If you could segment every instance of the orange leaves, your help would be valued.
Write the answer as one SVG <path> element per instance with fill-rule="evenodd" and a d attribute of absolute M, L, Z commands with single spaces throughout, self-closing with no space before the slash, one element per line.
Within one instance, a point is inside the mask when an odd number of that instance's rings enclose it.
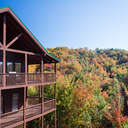
<path fill-rule="evenodd" d="M 91 86 L 86 87 L 85 85 L 79 85 L 78 88 L 75 88 L 73 93 L 74 97 L 74 101 L 76 105 L 81 106 L 85 104 L 85 103 L 89 103 L 91 105 L 89 106 L 93 106 L 97 105 L 98 102 L 97 101 L 94 97 L 93 87 Z"/>
<path fill-rule="evenodd" d="M 108 98 L 108 95 L 106 91 L 102 91 L 104 92 L 101 92 L 101 94 L 104 98 Z"/>
<path fill-rule="evenodd" d="M 124 123 L 128 120 L 128 117 L 126 116 L 122 117 L 121 118 L 121 122 Z"/>
<path fill-rule="evenodd" d="M 107 119 L 112 123 L 114 122 L 118 128 L 128 119 L 126 116 L 123 116 L 121 110 L 124 109 L 119 106 L 123 103 L 120 100 L 120 95 L 119 90 L 114 90 L 116 85 L 117 84 L 112 81 L 115 79 L 120 82 L 122 81 L 124 83 L 128 85 L 128 77 L 126 74 L 128 74 L 128 52 L 124 54 L 124 51 L 111 49 L 107 49 L 95 51 L 83 48 L 81 49 L 71 49 L 64 47 L 57 47 L 59 48 L 50 49 L 51 53 L 53 53 L 57 56 L 61 58 L 61 62 L 57 65 L 58 72 L 57 73 L 57 84 L 58 90 L 57 94 L 59 101 L 57 102 L 61 112 L 64 114 L 62 115 L 61 116 L 61 120 L 66 118 L 66 120 L 65 127 L 63 128 L 68 127 L 66 124 L 69 120 L 69 117 L 65 116 L 68 112 L 68 116 L 70 115 L 70 122 L 75 124 L 74 127 L 79 126 L 77 127 L 82 126 L 77 122 L 81 122 L 84 121 L 81 124 L 85 124 L 89 122 L 91 124 L 89 127 L 93 126 L 95 127 L 99 127 L 95 125 L 99 120 L 103 120 L 101 118 L 102 116 L 104 119 L 104 115 L 105 113 Z M 105 91 L 101 92 L 101 85 L 104 90 L 106 90 L 110 93 L 106 93 Z M 99 118 L 98 114 L 101 114 Z M 96 120 L 92 120 L 90 119 L 95 119 Z M 124 77 L 125 74 L 125 78 Z"/>
<path fill-rule="evenodd" d="M 109 120 L 114 124 L 115 124 L 117 128 L 122 128 L 122 126 L 126 121 L 127 119 L 128 121 L 128 117 L 127 116 L 123 116 L 123 115 L 121 111 L 121 94 L 119 91 L 112 100 L 113 101 L 109 104 L 108 109 L 109 110 L 105 111 L 105 117 Z M 102 95 L 106 98 L 108 98 L 107 94 L 105 93 L 107 92 L 102 92 Z"/>
<path fill-rule="evenodd" d="M 77 62 L 75 62 L 73 66 L 76 72 L 77 71 L 81 71 L 82 70 L 82 66 Z"/>

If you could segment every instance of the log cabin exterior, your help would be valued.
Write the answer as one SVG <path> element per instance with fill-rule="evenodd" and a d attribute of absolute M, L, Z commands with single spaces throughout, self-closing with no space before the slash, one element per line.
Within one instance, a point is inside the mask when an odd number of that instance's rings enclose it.
<path fill-rule="evenodd" d="M 56 128 L 56 65 L 60 60 L 49 53 L 47 51 L 32 34 L 25 26 L 22 22 L 14 13 L 11 9 L 7 8 L 3 8 L 1 9 L 0 10 L 0 66 L 0 111 L 1 109 L 0 116 L 0 128 L 12 128 L 21 125 L 25 128 L 26 128 L 26 124 L 27 122 L 35 119 L 40 118 L 41 122 L 42 122 L 40 126 L 39 127 L 43 128 L 44 126 L 44 116 L 49 113 L 54 112 L 55 118 L 55 128 Z M 33 99 L 38 97 L 32 97 L 28 96 L 28 87 L 30 86 L 35 86 L 39 87 L 39 102 L 35 104 L 29 104 L 28 102 L 28 98 Z M 52 99 L 48 99 L 44 97 L 44 87 L 48 85 L 53 86 L 54 88 L 54 98 Z M 28 66 L 33 64 L 38 64 L 40 72 L 36 73 L 29 73 Z M 44 71 L 44 65 L 47 64 L 52 64 L 54 65 L 53 70 L 55 72 L 48 73 L 50 72 L 46 73 Z"/>

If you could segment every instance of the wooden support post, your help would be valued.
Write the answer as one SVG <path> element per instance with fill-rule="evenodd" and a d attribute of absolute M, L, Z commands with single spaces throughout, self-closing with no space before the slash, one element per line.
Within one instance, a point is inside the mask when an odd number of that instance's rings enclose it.
<path fill-rule="evenodd" d="M 3 87 L 7 86 L 6 85 L 6 52 L 7 51 L 3 50 Z"/>
<path fill-rule="evenodd" d="M 3 22 L 3 45 L 5 48 L 6 44 L 6 15 L 4 15 Z"/>
<path fill-rule="evenodd" d="M 44 111 L 44 86 L 39 87 L 41 88 L 41 97 L 42 109 L 42 115 Z M 42 76 L 41 74 L 42 82 L 43 84 L 43 74 L 44 70 L 43 67 L 44 69 L 43 64 L 43 58 L 41 61 L 41 72 Z"/>
<path fill-rule="evenodd" d="M 42 90 L 40 85 L 39 88 L 39 97 L 40 101 L 39 99 L 40 103 L 42 103 Z M 40 117 L 39 120 L 39 128 L 42 128 L 42 117 Z M 41 110 L 42 112 L 42 107 Z M 40 67 L 41 67 L 41 66 L 40 65 Z M 41 71 L 40 70 L 40 72 L 41 72 Z M 41 106 L 42 106 L 42 105 L 41 104 Z"/>
<path fill-rule="evenodd" d="M 24 128 L 26 128 L 26 119 L 25 121 L 26 117 L 26 111 L 27 99 L 27 95 L 28 91 L 27 93 L 27 87 L 24 87 L 24 111 L 23 115 L 24 119 Z M 27 86 L 27 79 L 28 67 L 28 63 L 27 60 L 28 62 L 27 55 L 28 54 L 25 54 L 25 83 Z"/>
<path fill-rule="evenodd" d="M 25 83 L 27 86 L 27 78 L 28 68 L 27 59 L 28 61 L 27 57 L 27 54 L 25 54 Z"/>
<path fill-rule="evenodd" d="M 55 128 L 57 128 L 57 121 L 56 114 L 57 116 L 56 111 L 55 109 L 55 111 Z"/>
<path fill-rule="evenodd" d="M 6 69 L 6 53 L 5 49 L 6 43 L 6 15 L 4 15 L 3 20 L 3 75 L 4 73 L 3 78 L 3 85 L 5 88 L 6 84 L 6 75 L 5 77 Z"/>
<path fill-rule="evenodd" d="M 2 107 L 2 99 L 1 101 L 2 97 L 1 88 L 0 90 L 0 128 L 1 128 L 1 121 L 2 123 L 1 119 Z"/>
<path fill-rule="evenodd" d="M 44 114 L 43 116 L 44 110 L 44 87 L 43 85 L 41 91 L 42 89 L 42 115 L 41 119 L 42 123 L 42 128 L 44 128 Z"/>
<path fill-rule="evenodd" d="M 40 117 L 39 120 L 38 128 L 42 128 L 42 117 Z"/>
<path fill-rule="evenodd" d="M 44 86 L 40 86 L 40 90 L 41 102 L 42 105 L 41 106 L 42 115 L 41 120 L 41 128 L 44 128 L 44 115 L 43 117 L 44 109 L 44 94 L 43 96 L 44 90 Z"/>
<path fill-rule="evenodd" d="M 43 59 L 41 59 L 41 75 L 42 82 L 43 84 L 44 75 L 43 77 L 44 67 Z"/>
<path fill-rule="evenodd" d="M 56 109 L 56 84 L 55 82 L 54 89 L 54 95 L 55 103 L 55 107 Z M 56 111 L 55 109 L 55 115 L 54 114 L 55 118 L 55 128 L 57 128 L 57 119 L 56 114 L 57 116 Z M 55 76 L 55 81 L 56 79 L 56 64 L 55 62 L 54 68 Z"/>
<path fill-rule="evenodd" d="M 41 103 L 42 100 L 41 99 L 42 95 L 41 90 L 41 86 L 39 86 L 39 102 Z M 40 117 L 39 120 L 39 128 L 42 128 L 42 117 Z"/>
<path fill-rule="evenodd" d="M 26 87 L 26 106 L 28 106 L 28 87 Z"/>
<path fill-rule="evenodd" d="M 25 122 L 26 116 L 26 97 L 27 91 L 27 87 L 24 87 L 24 100 L 23 113 L 24 126 L 24 128 L 26 128 L 26 120 Z"/>
<path fill-rule="evenodd" d="M 43 117 L 44 109 L 44 86 L 40 86 L 40 90 L 41 88 L 40 93 L 41 97 L 42 109 L 42 115 L 41 120 L 42 124 L 41 122 L 42 125 L 42 128 L 44 128 L 44 115 Z M 43 82 L 43 76 L 44 68 L 43 59 L 41 59 L 41 74 L 42 74 L 41 76 L 42 80 L 42 84 Z"/>
<path fill-rule="evenodd" d="M 41 128 L 44 128 L 44 116 L 42 116 L 41 119 Z"/>

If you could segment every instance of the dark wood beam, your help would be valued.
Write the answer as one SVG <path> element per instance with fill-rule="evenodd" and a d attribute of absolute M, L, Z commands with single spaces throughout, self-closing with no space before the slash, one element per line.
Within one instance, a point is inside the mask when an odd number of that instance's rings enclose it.
<path fill-rule="evenodd" d="M 20 34 L 16 36 L 13 40 L 8 43 L 7 48 L 9 47 L 15 42 L 22 36 L 22 33 L 20 33 Z"/>
<path fill-rule="evenodd" d="M 31 55 L 42 56 L 39 54 L 27 51 L 18 50 L 14 49 L 6 48 L 5 50 L 9 52 L 10 52 L 18 53 Z M 0 47 L 0 50 L 2 50 L 4 49 Z"/>
<path fill-rule="evenodd" d="M 6 15 L 4 15 L 3 20 L 3 45 L 5 48 L 6 44 Z"/>

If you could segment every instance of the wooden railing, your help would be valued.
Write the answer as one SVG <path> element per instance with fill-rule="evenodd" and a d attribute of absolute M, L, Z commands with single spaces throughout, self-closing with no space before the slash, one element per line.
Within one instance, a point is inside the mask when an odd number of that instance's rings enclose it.
<path fill-rule="evenodd" d="M 51 110 L 55 109 L 55 99 L 54 99 L 44 102 L 44 112 L 42 112 L 42 107 L 41 103 L 33 105 L 27 106 L 26 111 L 25 120 L 29 120 L 29 119 L 37 116 L 43 113 L 47 113 L 51 112 Z M 5 128 L 14 124 L 20 122 L 22 123 L 23 119 L 23 115 L 24 113 L 22 108 L 21 110 L 17 110 L 13 112 L 10 112 L 2 114 L 1 117 L 2 128 Z"/>
<path fill-rule="evenodd" d="M 25 74 L 24 73 L 20 73 L 12 74 L 9 73 L 5 75 L 6 77 L 6 84 L 7 86 L 16 85 L 20 85 L 25 84 Z"/>
<path fill-rule="evenodd" d="M 27 82 L 28 84 L 32 84 L 41 83 L 42 81 L 42 75 L 44 74 L 38 73 L 31 73 L 27 74 Z"/>
<path fill-rule="evenodd" d="M 43 76 L 43 82 L 45 83 L 52 82 L 56 82 L 56 77 L 55 73 L 44 73 Z"/>
<path fill-rule="evenodd" d="M 33 117 L 42 113 L 41 108 L 41 102 L 40 104 L 32 105 L 27 107 L 26 110 L 26 117 L 25 115 L 26 119 Z"/>
<path fill-rule="evenodd" d="M 28 74 L 22 73 L 8 73 L 4 74 L 0 74 L 0 87 L 4 86 L 3 85 L 3 78 L 7 79 L 4 81 L 6 81 L 5 86 L 16 86 L 28 84 L 28 85 L 33 84 L 47 84 L 51 83 L 56 82 L 56 77 L 55 73 L 26 73 Z"/>
<path fill-rule="evenodd" d="M 55 102 L 55 98 L 54 100 L 51 100 L 44 102 L 44 112 L 50 111 L 51 110 L 55 108 L 56 108 Z"/>
<path fill-rule="evenodd" d="M 41 97 L 37 96 L 28 96 L 27 100 L 28 99 L 27 105 L 30 105 L 28 106 L 37 104 L 41 103 Z"/>

